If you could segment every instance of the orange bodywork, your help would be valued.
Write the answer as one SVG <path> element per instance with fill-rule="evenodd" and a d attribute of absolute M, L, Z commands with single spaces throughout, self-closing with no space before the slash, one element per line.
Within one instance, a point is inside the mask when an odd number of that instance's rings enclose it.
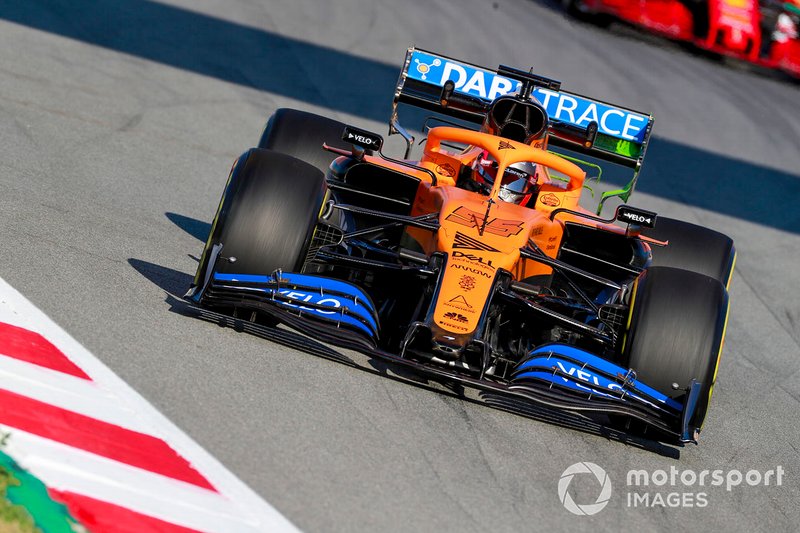
<path fill-rule="evenodd" d="M 564 221 L 577 220 L 584 224 L 596 226 L 596 222 L 567 213 L 550 220 L 551 211 L 560 208 L 589 213 L 578 205 L 586 173 L 571 162 L 543 149 L 480 132 L 450 127 L 439 127 L 430 129 L 419 167 L 432 171 L 436 178 L 435 183 L 427 172 L 406 167 L 375 157 L 366 156 L 369 162 L 416 176 L 420 181 L 411 216 L 418 216 L 438 212 L 440 228 L 435 234 L 411 227 L 406 231 L 427 254 L 438 251 L 448 255 L 433 314 L 435 339 L 454 340 L 474 332 L 490 295 L 497 268 L 509 270 L 516 280 L 551 274 L 552 268 L 538 262 L 520 258 L 520 249 L 533 244 L 554 259 L 558 252 L 564 232 Z M 496 179 L 489 196 L 455 187 L 463 166 L 470 166 L 485 149 L 497 163 L 497 176 L 502 176 L 506 168 L 514 163 L 531 162 L 569 177 L 569 183 L 548 179 L 547 171 L 539 179 L 539 193 L 533 208 L 503 202 L 498 196 L 502 180 Z M 447 141 L 468 147 L 460 151 L 447 147 Z M 612 231 L 622 232 L 622 228 L 607 226 Z"/>

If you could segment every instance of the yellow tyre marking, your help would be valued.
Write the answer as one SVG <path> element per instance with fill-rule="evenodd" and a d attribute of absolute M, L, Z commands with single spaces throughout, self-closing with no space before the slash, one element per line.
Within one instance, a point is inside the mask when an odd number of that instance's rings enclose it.
<path fill-rule="evenodd" d="M 724 344 L 729 316 L 730 306 L 730 299 L 728 302 L 726 309 L 722 335 L 720 342 L 720 346 L 718 352 L 714 372 L 713 374 L 711 388 L 710 386 L 708 397 L 708 401 L 707 405 L 710 405 L 710 401 L 712 396 L 714 387 L 716 380 L 720 361 Z M 703 425 L 702 423 L 700 429 L 702 429 Z"/>
<path fill-rule="evenodd" d="M 637 278 L 634 284 L 632 293 L 631 293 L 629 310 L 626 327 L 625 333 L 623 337 L 623 341 L 620 353 L 624 353 L 625 347 L 627 340 L 628 333 L 631 325 L 634 306 L 636 296 L 640 278 Z"/>

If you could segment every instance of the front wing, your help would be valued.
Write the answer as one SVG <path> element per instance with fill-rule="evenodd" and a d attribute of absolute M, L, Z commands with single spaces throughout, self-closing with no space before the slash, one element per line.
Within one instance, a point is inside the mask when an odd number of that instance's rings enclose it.
<path fill-rule="evenodd" d="M 408 368 L 432 378 L 452 382 L 480 390 L 536 402 L 551 407 L 573 411 L 625 415 L 638 419 L 675 438 L 679 443 L 696 442 L 696 429 L 689 424 L 699 399 L 700 385 L 693 382 L 683 404 L 668 397 L 636 379 L 635 371 L 625 369 L 586 351 L 566 344 L 554 343 L 541 346 L 529 352 L 515 368 L 509 380 L 501 380 L 488 375 L 480 378 L 443 365 L 415 360 L 380 348 L 380 327 L 378 314 L 369 296 L 353 284 L 321 276 L 276 271 L 272 276 L 260 276 L 214 273 L 201 293 L 189 298 L 191 313 L 201 318 L 242 329 L 275 341 L 280 329 L 254 323 L 256 312 L 264 313 L 299 332 L 321 342 L 356 351 Z M 293 347 L 344 362 L 352 362 L 346 357 L 318 343 L 295 341 Z M 225 308 L 236 308 L 236 318 L 213 310 Z M 409 324 L 411 330 L 420 324 Z"/>

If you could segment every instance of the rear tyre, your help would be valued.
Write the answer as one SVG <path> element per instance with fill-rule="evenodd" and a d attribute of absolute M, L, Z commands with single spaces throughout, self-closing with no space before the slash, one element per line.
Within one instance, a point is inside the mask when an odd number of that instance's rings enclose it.
<path fill-rule="evenodd" d="M 200 271 L 215 267 L 217 272 L 262 275 L 269 275 L 277 269 L 296 272 L 301 270 L 327 190 L 324 177 L 318 169 L 293 157 L 272 151 L 253 148 L 241 156 L 234 165 L 212 226 L 212 231 L 203 254 Z M 208 265 L 210 250 L 215 244 L 222 244 L 221 258 L 213 265 Z"/>
<path fill-rule="evenodd" d="M 345 124 L 329 118 L 306 112 L 287 108 L 280 108 L 268 120 L 257 147 L 264 149 L 268 149 L 289 155 L 316 167 L 325 174 L 336 155 L 322 148 L 323 143 L 339 148 L 351 150 L 352 145 L 341 140 Z"/>
<path fill-rule="evenodd" d="M 686 400 L 686 391 L 694 378 L 701 386 L 701 394 L 695 414 L 690 423 L 694 428 L 700 428 L 705 418 L 716 375 L 718 363 L 723 343 L 728 310 L 728 295 L 724 286 L 716 279 L 697 273 L 669 267 L 651 267 L 643 272 L 637 281 L 631 303 L 630 326 L 627 332 L 623 352 L 623 359 L 637 374 L 637 379 L 681 403 Z"/>
<path fill-rule="evenodd" d="M 662 241 L 669 241 L 669 245 L 665 247 L 652 246 L 653 258 L 652 266 L 665 266 L 688 270 L 709 276 L 721 282 L 727 288 L 735 265 L 735 249 L 731 238 L 719 232 L 697 225 L 673 219 L 658 217 L 655 229 L 648 231 L 646 235 Z"/>

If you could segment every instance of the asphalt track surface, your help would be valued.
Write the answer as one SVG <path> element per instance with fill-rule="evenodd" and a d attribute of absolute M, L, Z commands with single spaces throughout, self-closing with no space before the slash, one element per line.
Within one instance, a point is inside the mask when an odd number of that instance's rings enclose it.
<path fill-rule="evenodd" d="M 800 270 L 800 85 L 688 53 L 678 46 L 570 21 L 552 4 L 528 0 L 340 0 L 200 0 L 176 2 L 60 0 L 23 2 L 0 0 L 0 276 L 17 288 L 300 528 L 309 531 L 482 531 L 686 529 L 791 531 L 800 523 Z M 411 44 L 488 66 L 512 64 L 563 80 L 564 88 L 655 113 L 655 136 L 633 204 L 722 230 L 734 238 L 739 254 L 731 289 L 732 305 L 727 340 L 710 415 L 699 447 L 675 448 L 651 441 L 619 439 L 598 427 L 540 412 L 526 418 L 303 353 L 183 315 L 178 298 L 189 284 L 232 160 L 257 141 L 265 119 L 279 106 L 298 107 L 385 132 L 395 80 L 406 48 Z M 769 470 L 781 465 L 785 471 L 781 487 L 649 487 L 650 493 L 706 492 L 706 507 L 628 507 L 625 480 L 629 469 Z M 592 517 L 571 516 L 559 502 L 556 483 L 569 464 L 591 461 L 607 470 L 615 491 L 606 509 Z M 600 485 L 580 475 L 569 488 L 578 503 L 593 503 Z"/>

